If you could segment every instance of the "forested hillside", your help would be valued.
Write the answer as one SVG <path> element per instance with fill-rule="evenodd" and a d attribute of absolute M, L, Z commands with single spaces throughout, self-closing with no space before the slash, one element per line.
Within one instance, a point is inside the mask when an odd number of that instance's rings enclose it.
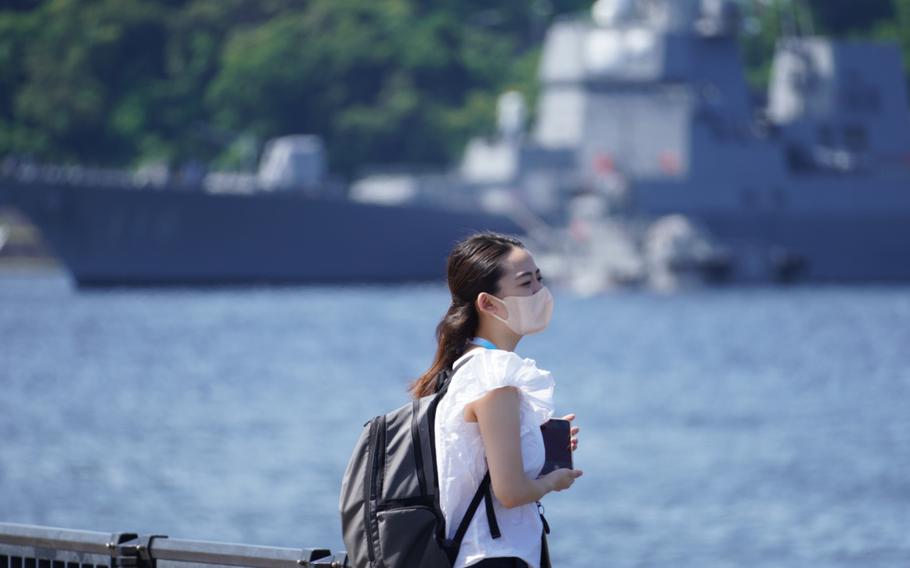
<path fill-rule="evenodd" d="M 0 155 L 28 156 L 37 160 L 126 167 L 160 160 L 176 166 L 193 159 L 221 167 L 250 167 L 263 140 L 286 133 L 319 133 L 326 141 L 333 171 L 349 175 L 366 163 L 444 164 L 456 158 L 467 137 L 491 129 L 495 99 L 505 89 L 520 89 L 533 101 L 540 41 L 548 24 L 558 16 L 587 11 L 590 0 L 148 0 L 9 0 L 0 2 Z M 840 36 L 886 38 L 902 41 L 906 61 L 910 61 L 910 0 L 814 0 L 805 9 L 800 26 Z M 784 23 L 778 1 L 753 2 L 744 47 L 753 86 L 760 87 L 767 74 L 769 52 Z"/>

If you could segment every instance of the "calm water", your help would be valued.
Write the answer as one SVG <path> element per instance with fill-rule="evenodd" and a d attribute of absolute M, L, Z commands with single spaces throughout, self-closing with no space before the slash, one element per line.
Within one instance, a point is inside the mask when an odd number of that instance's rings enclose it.
<path fill-rule="evenodd" d="M 576 462 L 586 473 L 571 490 L 545 498 L 557 566 L 666 567 L 910 567 L 910 287 L 834 288 L 699 291 L 668 297 L 639 292 L 585 299 L 557 293 L 556 315 L 548 332 L 525 340 L 518 351 L 555 373 L 558 411 L 578 413 L 582 434 Z M 448 302 L 443 287 L 252 289 L 243 290 L 74 292 L 61 275 L 5 274 L 0 285 L 0 520 L 104 531 L 138 531 L 187 538 L 275 545 L 342 547 L 336 507 L 340 477 L 363 421 L 404 402 L 406 383 L 430 362 L 433 328 Z"/>

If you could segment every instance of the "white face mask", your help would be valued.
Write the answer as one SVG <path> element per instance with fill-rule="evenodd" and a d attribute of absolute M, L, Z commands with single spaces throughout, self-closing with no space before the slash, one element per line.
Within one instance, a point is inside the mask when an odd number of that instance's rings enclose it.
<path fill-rule="evenodd" d="M 523 336 L 539 332 L 546 328 L 551 318 L 553 309 L 553 299 L 547 287 L 542 287 L 538 292 L 530 296 L 511 296 L 501 299 L 491 295 L 489 296 L 504 304 L 508 311 L 508 318 L 504 319 L 492 313 L 490 315 L 506 324 L 515 333 Z"/>

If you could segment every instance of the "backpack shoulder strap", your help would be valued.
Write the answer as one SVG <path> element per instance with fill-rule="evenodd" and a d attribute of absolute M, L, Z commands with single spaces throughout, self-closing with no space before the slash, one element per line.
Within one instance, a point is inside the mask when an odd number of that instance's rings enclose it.
<path fill-rule="evenodd" d="M 493 504 L 493 500 L 491 488 L 491 477 L 489 471 L 488 471 L 485 477 L 486 483 L 482 483 L 481 486 L 484 490 L 484 497 L 486 514 L 492 538 L 495 539 L 502 537 L 495 514 Z"/>
<path fill-rule="evenodd" d="M 440 392 L 446 388 L 450 380 L 458 370 L 472 358 L 475 355 L 470 353 L 468 357 L 463 355 L 461 361 L 452 368 L 444 370 L 437 374 L 436 378 L 435 391 Z"/>
<path fill-rule="evenodd" d="M 454 536 L 451 542 L 450 553 L 457 557 L 457 554 L 470 523 L 477 511 L 481 500 L 486 500 L 486 512 L 492 538 L 496 539 L 501 537 L 501 533 L 495 515 L 493 507 L 491 487 L 491 477 L 488 471 L 480 484 L 471 501 L 461 522 L 458 527 Z M 451 558 L 453 563 L 455 558 Z"/>
<path fill-rule="evenodd" d="M 485 510 L 492 539 L 501 538 L 501 532 L 494 512 L 491 485 L 491 476 L 488 470 L 476 491 L 460 523 L 452 540 L 448 542 L 447 551 L 450 556 L 450 561 L 454 564 L 459 550 L 470 523 L 477 511 L 481 500 L 485 500 Z M 458 370 L 474 356 L 472 355 L 462 359 L 451 371 L 447 370 L 437 375 L 437 392 L 443 396 L 447 390 L 449 381 L 454 374 Z"/>

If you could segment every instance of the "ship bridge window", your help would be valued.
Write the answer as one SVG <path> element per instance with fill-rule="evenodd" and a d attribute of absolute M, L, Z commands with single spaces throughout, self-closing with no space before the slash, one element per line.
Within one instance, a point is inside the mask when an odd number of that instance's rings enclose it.
<path fill-rule="evenodd" d="M 848 150 L 856 152 L 865 152 L 868 148 L 867 132 L 865 127 L 857 125 L 850 125 L 845 127 L 843 133 L 845 146 Z"/>
<path fill-rule="evenodd" d="M 863 81 L 861 73 L 854 69 L 847 70 L 846 77 L 845 86 L 840 98 L 843 108 L 849 112 L 860 113 L 876 113 L 880 111 L 881 107 L 881 96 L 878 90 L 874 87 Z"/>
<path fill-rule="evenodd" d="M 798 171 L 810 171 L 816 169 L 816 164 L 810 153 L 802 146 L 798 144 L 788 144 L 785 151 L 787 162 L 791 170 Z"/>
<path fill-rule="evenodd" d="M 847 92 L 844 96 L 844 105 L 848 111 L 857 112 L 875 113 L 880 110 L 881 104 L 879 93 L 870 88 L 865 89 L 858 87 Z"/>

